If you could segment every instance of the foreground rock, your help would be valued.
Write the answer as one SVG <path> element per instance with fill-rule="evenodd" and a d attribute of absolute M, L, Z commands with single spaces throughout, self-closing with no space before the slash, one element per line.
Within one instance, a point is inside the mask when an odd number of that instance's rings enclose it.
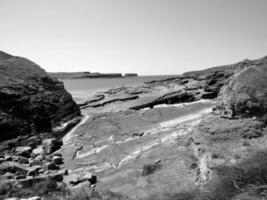
<path fill-rule="evenodd" d="M 0 51 L 0 131 L 1 129 L 0 141 L 1 141 L 23 135 L 27 135 L 33 133 L 37 134 L 41 132 L 50 132 L 54 126 L 59 125 L 64 120 L 69 120 L 76 116 L 81 115 L 78 107 L 72 99 L 71 95 L 65 91 L 63 84 L 55 79 L 50 78 L 45 71 L 38 66 L 38 65 L 27 59 L 10 55 Z"/>

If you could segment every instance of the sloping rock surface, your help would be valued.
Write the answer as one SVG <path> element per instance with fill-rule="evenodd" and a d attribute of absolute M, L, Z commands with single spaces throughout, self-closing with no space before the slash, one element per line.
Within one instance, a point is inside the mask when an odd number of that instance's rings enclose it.
<path fill-rule="evenodd" d="M 54 126 L 58 125 L 63 121 L 69 120 L 76 116 L 80 115 L 79 109 L 75 102 L 72 99 L 71 95 L 65 91 L 63 84 L 55 79 L 49 77 L 45 71 L 36 64 L 27 59 L 10 55 L 0 51 L 0 128 L 1 132 L 0 137 L 0 141 L 16 137 L 22 135 L 27 135 L 32 133 L 47 132 L 51 131 Z"/>

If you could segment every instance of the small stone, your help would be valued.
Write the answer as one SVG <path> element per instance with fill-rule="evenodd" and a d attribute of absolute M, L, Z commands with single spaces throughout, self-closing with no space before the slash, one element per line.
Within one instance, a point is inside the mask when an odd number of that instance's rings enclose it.
<path fill-rule="evenodd" d="M 43 168 L 39 170 L 39 174 L 41 174 L 45 172 L 45 170 Z"/>
<path fill-rule="evenodd" d="M 66 170 L 65 168 L 64 173 L 65 176 L 69 175 L 69 173 L 67 169 Z"/>
<path fill-rule="evenodd" d="M 54 156 L 52 160 L 53 163 L 57 165 L 59 165 L 63 164 L 63 158 L 58 156 Z"/>

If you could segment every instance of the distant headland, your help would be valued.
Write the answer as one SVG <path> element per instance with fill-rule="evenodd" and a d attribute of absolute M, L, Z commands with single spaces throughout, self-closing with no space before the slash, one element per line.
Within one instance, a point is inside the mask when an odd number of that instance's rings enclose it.
<path fill-rule="evenodd" d="M 115 78 L 132 77 L 136 77 L 139 75 L 136 73 L 127 73 L 124 75 L 121 73 L 103 73 L 93 72 L 95 73 L 87 72 L 50 72 L 49 75 L 56 78 L 61 79 L 70 79 L 87 78 Z"/>

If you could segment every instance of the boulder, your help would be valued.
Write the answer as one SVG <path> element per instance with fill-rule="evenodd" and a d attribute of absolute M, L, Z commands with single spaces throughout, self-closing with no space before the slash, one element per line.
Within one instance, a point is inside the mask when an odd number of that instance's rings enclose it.
<path fill-rule="evenodd" d="M 79 193 L 80 192 L 89 190 L 91 186 L 91 183 L 89 182 L 81 182 L 76 185 L 70 187 L 70 190 L 75 193 Z"/>
<path fill-rule="evenodd" d="M 37 176 L 39 171 L 42 167 L 37 165 L 32 167 L 31 167 L 28 172 L 27 175 L 28 176 L 32 176 L 33 177 Z"/>
<path fill-rule="evenodd" d="M 14 173 L 7 172 L 2 176 L 9 179 L 14 179 L 15 175 Z"/>
<path fill-rule="evenodd" d="M 220 96 L 220 100 L 216 108 L 218 110 L 225 115 L 232 117 L 253 117 L 255 116 L 260 118 L 266 116 L 267 110 L 267 64 L 256 66 L 251 66 L 239 72 L 235 76 L 231 81 L 226 87 L 222 89 Z"/>
<path fill-rule="evenodd" d="M 44 156 L 43 155 L 39 155 L 33 159 L 32 158 L 30 162 L 31 166 L 36 165 L 41 165 L 44 159 Z"/>
<path fill-rule="evenodd" d="M 73 174 L 67 178 L 66 179 L 66 183 L 69 185 L 75 186 L 83 182 L 88 182 L 93 185 L 94 183 L 95 185 L 97 181 L 97 177 L 96 175 L 89 172 L 87 172 L 85 173 L 77 175 L 79 174 Z"/>
<path fill-rule="evenodd" d="M 25 147 L 17 147 L 16 150 L 16 155 L 24 157 L 28 157 L 28 159 L 31 155 L 31 152 L 32 148 L 27 146 L 23 146 Z"/>
<path fill-rule="evenodd" d="M 52 160 L 53 163 L 57 165 L 59 165 L 63 164 L 63 158 L 59 156 L 54 156 Z"/>
<path fill-rule="evenodd" d="M 43 155 L 44 153 L 44 151 L 43 146 L 40 146 L 34 149 L 33 150 L 31 156 L 34 158 L 40 155 Z"/>
<path fill-rule="evenodd" d="M 50 154 L 54 152 L 59 149 L 60 149 L 60 148 L 62 144 L 63 143 L 59 141 L 55 138 L 50 138 L 52 139 L 47 139 L 43 140 L 43 144 L 44 150 L 46 154 Z"/>

